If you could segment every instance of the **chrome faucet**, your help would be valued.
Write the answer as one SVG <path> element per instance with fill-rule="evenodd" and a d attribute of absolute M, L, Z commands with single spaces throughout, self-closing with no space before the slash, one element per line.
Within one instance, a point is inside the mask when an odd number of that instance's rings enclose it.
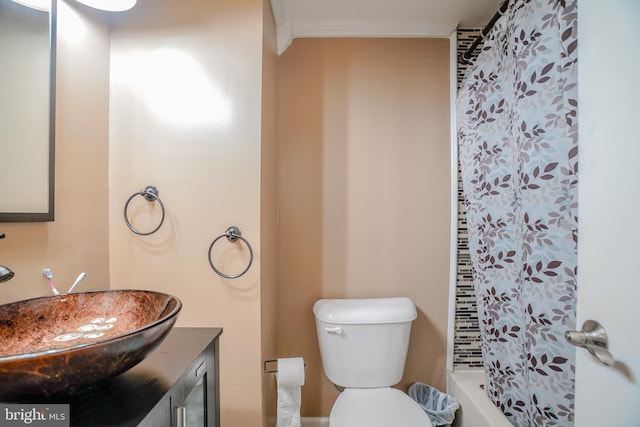
<path fill-rule="evenodd" d="M 10 281 L 13 276 L 13 272 L 3 265 L 0 265 L 0 283 Z"/>
<path fill-rule="evenodd" d="M 14 276 L 14 272 L 10 270 L 10 269 L 3 265 L 0 265 L 0 283 L 5 282 L 9 280 Z"/>
<path fill-rule="evenodd" d="M 14 272 L 12 271 L 7 267 L 3 265 L 0 265 L 0 283 L 5 282 L 9 280 L 14 276 Z M 4 239 L 5 238 L 5 234 L 4 233 L 0 233 L 0 239 Z"/>

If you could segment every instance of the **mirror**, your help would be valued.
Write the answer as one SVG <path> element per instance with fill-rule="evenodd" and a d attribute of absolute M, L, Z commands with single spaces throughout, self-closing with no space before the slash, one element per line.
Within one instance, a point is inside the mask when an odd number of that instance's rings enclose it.
<path fill-rule="evenodd" d="M 0 0 L 0 222 L 54 221 L 54 186 L 55 44 L 56 0 L 52 0 L 50 10 L 43 10 L 10 0 Z"/>

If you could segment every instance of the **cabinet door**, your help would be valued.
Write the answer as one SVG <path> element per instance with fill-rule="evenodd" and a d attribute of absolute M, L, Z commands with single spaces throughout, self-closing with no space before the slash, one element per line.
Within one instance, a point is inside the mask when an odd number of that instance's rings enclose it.
<path fill-rule="evenodd" d="M 218 341 L 216 337 L 206 348 L 183 374 L 171 391 L 170 418 L 173 427 L 220 427 L 219 404 L 219 380 L 218 347 Z"/>
<path fill-rule="evenodd" d="M 184 427 L 207 427 L 207 422 L 206 391 L 207 377 L 205 373 L 190 390 L 185 390 L 186 395 L 185 395 L 182 407 L 178 412 Z"/>
<path fill-rule="evenodd" d="M 138 427 L 172 427 L 171 400 L 171 393 L 165 395 L 138 425 Z"/>
<path fill-rule="evenodd" d="M 208 380 L 207 371 L 207 364 L 205 356 L 205 352 L 197 358 L 188 370 L 184 374 L 180 383 L 176 385 L 176 392 L 172 396 L 172 412 L 173 426 L 178 427 L 206 427 L 209 425 L 207 421 L 207 384 Z"/>
<path fill-rule="evenodd" d="M 218 337 L 209 344 L 209 345 L 203 355 L 207 365 L 206 379 L 207 421 L 207 427 L 220 427 L 220 394 L 219 371 L 219 347 Z"/>

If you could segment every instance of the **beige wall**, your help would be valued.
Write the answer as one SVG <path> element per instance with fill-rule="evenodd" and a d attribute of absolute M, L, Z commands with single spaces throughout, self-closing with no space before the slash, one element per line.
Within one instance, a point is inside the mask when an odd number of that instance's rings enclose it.
<path fill-rule="evenodd" d="M 275 33 L 267 1 L 174 1 L 140 1 L 134 10 L 121 14 L 96 12 L 81 5 L 61 3 L 59 13 L 56 186 L 56 222 L 47 223 L 3 224 L 0 230 L 8 236 L 0 242 L 0 263 L 17 272 L 15 278 L 0 287 L 0 303 L 50 294 L 41 268 L 52 267 L 56 283 L 64 290 L 82 270 L 89 274 L 78 290 L 117 288 L 147 288 L 176 294 L 185 304 L 177 325 L 224 327 L 221 339 L 221 391 L 222 423 L 227 427 L 263 424 L 262 395 L 275 405 L 273 377 L 262 374 L 262 359 L 275 355 L 276 264 L 275 235 L 276 218 Z M 238 226 L 254 248 L 255 260 L 249 272 L 238 280 L 220 279 L 209 267 L 206 254 L 212 240 L 232 225 Z M 125 226 L 121 212 L 129 195 L 150 184 L 158 187 L 168 215 L 160 232 L 148 237 L 135 236 Z M 223 239 L 213 253 L 220 269 L 231 274 L 244 268 L 248 259 L 246 249 L 238 251 Z M 135 198 L 130 209 L 133 224 L 144 230 L 156 225 L 157 210 Z M 201 92 L 212 96 L 220 104 L 198 105 Z M 154 109 L 161 100 L 168 100 L 167 111 Z M 188 62 L 173 69 L 175 56 Z M 209 107 L 208 116 L 198 114 Z M 153 66 L 145 70 L 145 60 Z M 109 107 L 111 89 L 111 123 Z"/>
<path fill-rule="evenodd" d="M 111 47 L 110 206 L 111 285 L 115 288 L 148 288 L 175 294 L 184 304 L 177 326 L 222 326 L 220 368 L 222 425 L 232 427 L 256 426 L 262 423 L 261 279 L 263 262 L 270 259 L 262 256 L 261 178 L 261 145 L 263 0 L 149 0 L 139 1 L 134 9 L 114 18 Z M 206 258 L 211 241 L 233 225 L 239 227 L 254 249 L 255 257 L 251 269 L 242 277 L 234 280 L 224 279 L 214 273 Z M 122 208 L 128 197 L 147 185 L 156 185 L 166 208 L 166 222 L 158 232 L 148 237 L 136 236 L 123 223 Z M 214 247 L 213 258 L 219 269 L 229 274 L 241 271 L 248 262 L 248 252 L 243 245 L 230 243 L 223 239 Z M 134 225 L 148 229 L 159 221 L 159 212 L 138 198 L 131 209 Z M 267 224 L 269 205 L 262 209 Z M 273 137 L 266 131 L 270 145 Z"/>
<path fill-rule="evenodd" d="M 419 315 L 413 325 L 411 346 L 402 388 L 415 381 L 422 381 L 444 389 L 450 234 L 449 60 L 449 41 L 445 39 L 297 39 L 280 58 L 278 68 L 279 115 L 278 119 L 279 143 L 279 249 L 278 352 L 280 357 L 302 355 L 308 363 L 306 384 L 303 388 L 303 416 L 327 416 L 337 394 L 323 374 L 317 346 L 312 305 L 319 298 L 408 296 L 417 304 Z"/>
<path fill-rule="evenodd" d="M 262 63 L 262 101 L 261 184 L 261 257 L 262 261 L 261 280 L 261 325 L 262 361 L 277 358 L 276 340 L 277 302 L 277 143 L 277 68 L 276 33 L 269 0 L 264 0 L 263 42 Z M 275 425 L 277 394 L 275 378 L 272 374 L 262 374 L 263 427 Z"/>
<path fill-rule="evenodd" d="M 57 287 L 62 291 L 68 288 L 81 271 L 88 273 L 87 279 L 78 286 L 76 290 L 105 289 L 109 288 L 108 219 L 108 190 L 107 186 L 108 152 L 109 43 L 108 30 L 90 15 L 80 13 L 62 0 L 59 4 L 57 69 L 55 191 L 55 221 L 46 223 L 0 223 L 0 232 L 6 233 L 6 238 L 0 241 L 0 264 L 8 266 L 16 273 L 11 281 L 0 285 L 0 303 L 4 303 L 52 294 L 42 274 L 42 269 L 48 267 L 52 269 Z"/>

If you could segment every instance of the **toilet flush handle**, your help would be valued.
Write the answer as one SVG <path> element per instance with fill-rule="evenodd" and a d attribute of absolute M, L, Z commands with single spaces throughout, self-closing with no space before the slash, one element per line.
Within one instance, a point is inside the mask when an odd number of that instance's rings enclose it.
<path fill-rule="evenodd" d="M 326 332 L 338 335 L 342 335 L 343 334 L 343 330 L 342 327 L 325 327 L 324 329 Z"/>

